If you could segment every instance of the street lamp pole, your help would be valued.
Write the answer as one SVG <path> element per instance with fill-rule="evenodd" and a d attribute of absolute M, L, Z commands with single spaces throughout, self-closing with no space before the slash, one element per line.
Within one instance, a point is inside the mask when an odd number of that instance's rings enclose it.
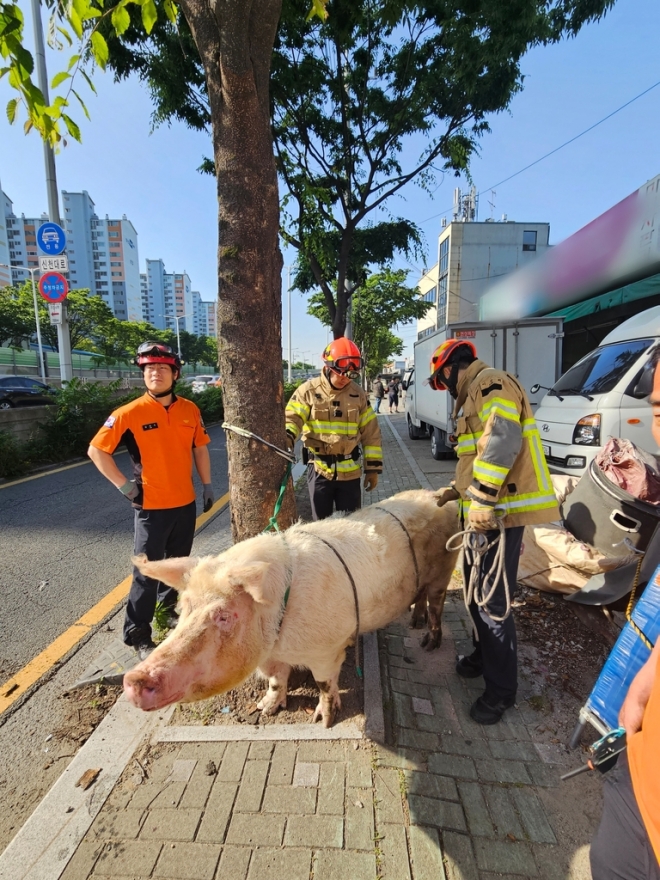
<path fill-rule="evenodd" d="M 190 316 L 185 314 L 183 315 L 161 315 L 161 317 L 170 318 L 176 320 L 177 351 L 179 358 L 181 358 L 180 333 L 179 325 L 179 321 Z"/>
<path fill-rule="evenodd" d="M 38 303 L 36 289 L 35 277 L 34 273 L 40 271 L 38 267 L 16 266 L 9 266 L 6 264 L 0 264 L 4 268 L 8 268 L 11 274 L 12 268 L 25 270 L 29 272 L 31 277 L 33 296 L 33 302 L 36 325 L 36 329 L 39 361 L 40 365 L 40 374 L 44 383 L 46 380 L 45 369 L 39 317 L 38 312 Z"/>

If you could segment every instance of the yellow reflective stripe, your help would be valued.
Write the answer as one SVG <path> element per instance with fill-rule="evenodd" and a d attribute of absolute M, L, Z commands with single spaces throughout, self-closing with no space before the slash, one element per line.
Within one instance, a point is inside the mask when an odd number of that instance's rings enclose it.
<path fill-rule="evenodd" d="M 301 430 L 296 423 L 291 421 L 292 422 L 287 422 L 286 427 L 286 431 L 290 434 L 297 440 Z"/>
<path fill-rule="evenodd" d="M 473 464 L 473 472 L 474 476 L 481 480 L 485 480 L 498 486 L 502 485 L 510 469 L 496 465 L 477 460 Z"/>
<path fill-rule="evenodd" d="M 329 433 L 350 435 L 354 436 L 357 435 L 358 429 L 357 423 L 351 422 L 337 422 L 314 420 L 309 420 L 307 426 L 309 430 L 318 433 Z"/>
<path fill-rule="evenodd" d="M 363 446 L 363 454 L 366 459 L 368 457 L 373 458 L 382 458 L 382 448 L 378 446 Z"/>
<path fill-rule="evenodd" d="M 457 451 L 463 449 L 471 448 L 476 450 L 476 439 L 474 435 L 470 434 L 463 434 L 458 436 L 458 442 L 456 448 Z"/>
<path fill-rule="evenodd" d="M 362 429 L 374 419 L 376 418 L 376 414 L 369 404 L 365 411 L 361 415 L 359 420 L 359 424 Z"/>
<path fill-rule="evenodd" d="M 485 423 L 492 410 L 496 410 L 505 417 L 510 418 L 520 419 L 520 414 L 515 402 L 504 398 L 495 397 L 488 400 L 479 413 L 480 420 Z"/>
<path fill-rule="evenodd" d="M 324 474 L 331 478 L 337 473 L 347 474 L 353 472 L 359 473 L 362 470 L 359 464 L 351 460 L 338 462 L 336 464 L 328 464 L 315 458 L 314 463 L 315 468 Z"/>
<path fill-rule="evenodd" d="M 305 420 L 306 420 L 310 412 L 310 406 L 292 399 L 290 399 L 286 406 L 285 411 L 299 415 Z"/>

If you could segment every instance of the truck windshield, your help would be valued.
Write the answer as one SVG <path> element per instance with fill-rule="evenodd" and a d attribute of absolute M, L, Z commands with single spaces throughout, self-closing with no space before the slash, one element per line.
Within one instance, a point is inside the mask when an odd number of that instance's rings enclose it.
<path fill-rule="evenodd" d="M 638 339 L 603 346 L 594 350 L 567 371 L 552 388 L 554 392 L 563 396 L 578 395 L 594 395 L 610 392 L 639 357 L 652 343 L 653 339 Z"/>

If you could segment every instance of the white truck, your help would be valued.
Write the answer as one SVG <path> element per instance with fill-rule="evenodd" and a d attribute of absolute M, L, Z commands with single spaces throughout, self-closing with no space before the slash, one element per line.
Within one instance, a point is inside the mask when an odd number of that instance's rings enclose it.
<path fill-rule="evenodd" d="M 491 366 L 505 370 L 519 379 L 526 391 L 533 407 L 537 406 L 544 393 L 538 387 L 533 394 L 531 390 L 533 385 L 551 387 L 561 373 L 562 318 L 526 318 L 505 322 L 470 322 L 450 324 L 414 344 L 414 367 L 406 372 L 402 383 L 406 392 L 405 409 L 409 435 L 412 440 L 430 436 L 432 456 L 437 460 L 453 457 L 453 448 L 448 438 L 455 432 L 451 416 L 454 401 L 448 392 L 433 391 L 427 381 L 430 374 L 430 363 L 433 352 L 445 339 L 462 338 L 474 343 L 479 358 Z"/>
<path fill-rule="evenodd" d="M 657 447 L 651 433 L 653 415 L 646 398 L 652 389 L 652 374 L 643 368 L 649 364 L 653 350 L 660 344 L 660 306 L 654 306 L 626 320 L 604 338 L 600 345 L 570 368 L 548 391 L 535 414 L 546 458 L 552 472 L 580 476 L 610 437 L 618 437 L 630 440 L 637 446 L 649 452 L 655 452 Z"/>

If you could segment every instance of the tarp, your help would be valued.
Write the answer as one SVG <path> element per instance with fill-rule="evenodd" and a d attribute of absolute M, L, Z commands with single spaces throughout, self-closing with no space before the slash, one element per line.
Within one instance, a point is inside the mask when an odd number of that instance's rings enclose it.
<path fill-rule="evenodd" d="M 599 296 L 593 297 L 577 304 L 559 309 L 550 313 L 544 317 L 563 317 L 565 323 L 582 317 L 630 302 L 643 299 L 651 296 L 660 294 L 660 274 L 655 274 L 643 280 L 617 288 Z"/>

